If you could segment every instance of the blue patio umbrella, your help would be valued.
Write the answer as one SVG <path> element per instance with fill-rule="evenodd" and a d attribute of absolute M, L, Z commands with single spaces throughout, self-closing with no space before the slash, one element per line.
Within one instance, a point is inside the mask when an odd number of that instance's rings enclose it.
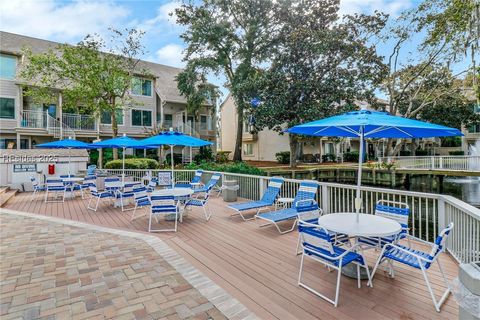
<path fill-rule="evenodd" d="M 122 182 L 124 182 L 125 174 L 125 151 L 127 148 L 140 149 L 149 149 L 155 147 L 150 147 L 143 144 L 138 140 L 129 137 L 124 134 L 123 136 L 96 142 L 89 145 L 92 148 L 98 149 L 105 148 L 109 148 L 122 149 Z"/>
<path fill-rule="evenodd" d="M 200 147 L 214 144 L 208 141 L 197 138 L 184 134 L 180 132 L 173 131 L 171 128 L 170 131 L 166 131 L 154 136 L 141 140 L 142 144 L 149 147 L 158 147 L 164 145 L 169 145 L 171 150 L 170 154 L 171 158 L 172 184 L 173 185 L 174 168 L 173 149 L 174 146 Z"/>
<path fill-rule="evenodd" d="M 464 135 L 457 129 L 444 126 L 401 117 L 390 115 L 390 113 L 364 110 L 350 112 L 295 126 L 286 130 L 288 133 L 315 136 L 351 137 L 360 139 L 359 165 L 357 179 L 357 186 L 355 204 L 355 208 L 357 215 L 357 222 L 359 218 L 358 214 L 362 206 L 361 193 L 362 158 L 365 138 L 416 138 L 433 137 L 456 136 Z"/>
<path fill-rule="evenodd" d="M 66 139 L 45 143 L 36 145 L 36 148 L 55 149 L 68 149 L 69 158 L 68 171 L 68 175 L 70 175 L 70 169 L 71 157 L 70 150 L 73 149 L 91 149 L 90 145 L 87 143 L 70 138 Z"/>

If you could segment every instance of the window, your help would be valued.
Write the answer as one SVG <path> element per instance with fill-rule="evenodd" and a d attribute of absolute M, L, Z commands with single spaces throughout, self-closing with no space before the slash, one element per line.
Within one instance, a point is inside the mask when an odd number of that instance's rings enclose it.
<path fill-rule="evenodd" d="M 200 130 L 207 130 L 207 116 L 203 115 L 201 115 L 200 118 Z"/>
<path fill-rule="evenodd" d="M 16 139 L 11 139 L 3 138 L 1 139 L 0 140 L 0 149 L 6 149 L 10 148 L 12 149 L 16 149 Z M 20 148 L 23 149 L 28 149 L 29 147 L 29 143 L 28 139 L 20 139 Z"/>
<path fill-rule="evenodd" d="M 163 126 L 167 128 L 173 127 L 173 115 L 171 114 L 164 114 L 164 119 Z"/>
<path fill-rule="evenodd" d="M 7 119 L 15 119 L 15 99 L 2 97 L 1 99 L 0 97 L 0 118 Z"/>
<path fill-rule="evenodd" d="M 106 111 L 103 111 L 101 115 L 101 120 L 100 120 L 102 124 L 110 124 L 110 126 L 112 122 L 111 120 L 111 116 L 110 112 Z M 117 109 L 116 111 L 116 115 L 115 115 L 117 122 L 118 125 L 123 125 L 124 123 L 124 119 L 123 110 L 121 109 Z"/>
<path fill-rule="evenodd" d="M 244 155 L 246 156 L 253 155 L 253 144 L 249 143 L 248 144 L 244 144 Z"/>
<path fill-rule="evenodd" d="M 152 112 L 147 110 L 132 110 L 132 125 L 135 126 L 151 126 L 152 124 Z"/>
<path fill-rule="evenodd" d="M 16 57 L 12 55 L 0 54 L 0 78 L 13 80 L 14 78 L 15 80 L 16 72 L 16 62 L 17 58 Z"/>
<path fill-rule="evenodd" d="M 134 78 L 132 81 L 132 94 L 136 95 L 147 96 L 151 96 L 152 94 L 152 81 L 150 80 L 138 78 Z"/>

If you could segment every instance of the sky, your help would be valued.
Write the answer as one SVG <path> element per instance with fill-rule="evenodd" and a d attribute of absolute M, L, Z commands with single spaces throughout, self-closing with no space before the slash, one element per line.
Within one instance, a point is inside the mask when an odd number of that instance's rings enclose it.
<path fill-rule="evenodd" d="M 127 27 L 140 29 L 145 31 L 144 42 L 146 53 L 142 58 L 150 61 L 178 67 L 184 66 L 182 50 L 186 47 L 179 36 L 183 30 L 181 26 L 176 25 L 175 18 L 169 15 L 180 3 L 176 1 L 162 0 L 112 0 L 100 1 L 78 0 L 72 1 L 50 0 L 8 0 L 0 2 L 0 30 L 65 43 L 74 44 L 82 40 L 84 36 L 91 33 L 106 34 L 109 27 L 120 29 Z M 419 0 L 341 0 L 341 13 L 373 13 L 376 9 L 397 17 L 401 11 L 414 7 Z M 224 79 L 214 77 L 208 80 L 219 86 L 225 96 L 226 90 L 223 86 Z M 378 45 L 379 54 L 387 55 L 391 49 L 388 45 Z"/>

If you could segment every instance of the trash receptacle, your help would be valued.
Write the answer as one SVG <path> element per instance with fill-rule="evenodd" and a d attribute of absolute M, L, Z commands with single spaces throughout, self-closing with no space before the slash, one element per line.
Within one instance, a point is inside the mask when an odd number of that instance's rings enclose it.
<path fill-rule="evenodd" d="M 236 180 L 225 180 L 223 181 L 222 190 L 222 196 L 224 201 L 227 202 L 232 202 L 237 201 L 237 192 L 239 188 L 239 187 Z"/>
<path fill-rule="evenodd" d="M 451 287 L 453 293 L 459 305 L 459 320 L 476 320 L 480 319 L 480 261 L 467 264 L 460 264 L 459 269 L 459 277 L 452 282 Z"/>

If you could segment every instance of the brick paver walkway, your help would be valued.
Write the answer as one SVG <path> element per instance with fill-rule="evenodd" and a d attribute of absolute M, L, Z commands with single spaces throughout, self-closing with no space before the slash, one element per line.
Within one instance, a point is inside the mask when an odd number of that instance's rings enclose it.
<path fill-rule="evenodd" d="M 4 214 L 0 216 L 1 249 L 0 258 L 1 303 L 0 318 L 4 320 L 16 318 L 31 319 L 101 319 L 105 318 L 126 319 L 221 319 L 225 318 L 219 310 L 195 288 L 190 284 L 148 244 L 141 240 L 125 236 L 102 232 L 26 217 Z"/>

